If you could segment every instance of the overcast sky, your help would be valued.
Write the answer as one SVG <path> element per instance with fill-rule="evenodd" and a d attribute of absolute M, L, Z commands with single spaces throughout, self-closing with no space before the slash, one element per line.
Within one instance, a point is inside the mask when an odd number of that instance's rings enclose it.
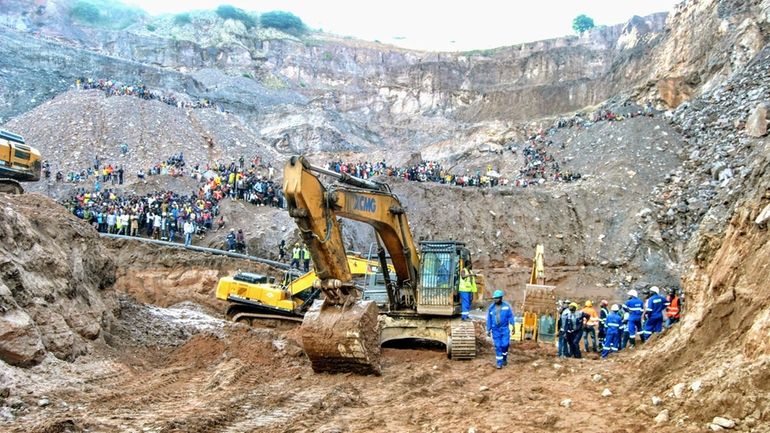
<path fill-rule="evenodd" d="M 611 25 L 625 22 L 634 15 L 642 15 L 669 10 L 682 0 L 474 0 L 470 1 L 398 0 L 380 1 L 348 0 L 127 0 L 154 15 L 197 9 L 213 9 L 222 4 L 229 4 L 251 11 L 262 12 L 281 10 L 292 12 L 313 28 L 340 35 L 371 41 L 375 40 L 414 49 L 455 51 L 492 48 L 572 34 L 571 21 L 581 13 L 593 18 L 597 25 Z"/>

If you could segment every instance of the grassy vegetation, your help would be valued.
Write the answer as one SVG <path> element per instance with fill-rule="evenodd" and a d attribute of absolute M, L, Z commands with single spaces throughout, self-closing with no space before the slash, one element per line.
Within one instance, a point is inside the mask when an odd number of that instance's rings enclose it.
<path fill-rule="evenodd" d="M 261 81 L 262 85 L 267 88 L 274 89 L 283 89 L 287 87 L 286 83 L 278 77 L 272 74 L 268 73 L 263 77 Z"/>
<path fill-rule="evenodd" d="M 245 25 L 247 29 L 251 29 L 256 27 L 257 23 L 256 19 L 252 16 L 242 9 L 229 5 L 220 5 L 216 10 L 217 15 L 224 19 L 229 19 L 236 20 L 241 22 Z"/>
<path fill-rule="evenodd" d="M 157 30 L 157 26 L 153 24 L 147 24 L 146 27 L 147 30 L 151 32 L 155 32 Z"/>
<path fill-rule="evenodd" d="M 74 4 L 70 10 L 70 16 L 75 22 L 91 26 L 112 29 L 123 29 L 139 21 L 146 14 L 140 9 L 135 7 L 131 7 L 114 0 L 79 0 Z"/>
<path fill-rule="evenodd" d="M 260 17 L 260 23 L 263 28 L 274 28 L 286 33 L 296 36 L 301 36 L 307 32 L 307 27 L 300 18 L 290 12 L 280 11 L 273 11 L 262 14 Z"/>
<path fill-rule="evenodd" d="M 186 13 L 180 13 L 175 15 L 174 18 L 174 24 L 179 26 L 183 26 L 191 23 L 192 19 L 190 13 L 184 12 Z"/>
<path fill-rule="evenodd" d="M 463 54 L 467 56 L 475 56 L 490 57 L 496 54 L 498 50 L 499 49 L 493 48 L 495 49 L 485 49 L 466 51 L 461 54 Z"/>

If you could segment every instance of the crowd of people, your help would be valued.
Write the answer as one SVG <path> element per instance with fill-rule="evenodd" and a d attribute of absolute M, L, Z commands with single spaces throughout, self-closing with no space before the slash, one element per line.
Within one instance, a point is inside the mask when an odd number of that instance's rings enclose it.
<path fill-rule="evenodd" d="M 657 285 L 643 291 L 644 301 L 640 298 L 637 290 L 629 290 L 628 299 L 624 304 L 614 304 L 610 307 L 607 300 L 601 300 L 599 313 L 594 308 L 591 300 L 586 300 L 584 308 L 580 309 L 577 303 L 566 301 L 562 303 L 559 322 L 558 356 L 581 358 L 580 341 L 584 341 L 584 351 L 589 352 L 601 352 L 602 358 L 637 344 L 637 336 L 642 344 L 655 333 L 659 333 L 679 321 L 681 315 L 683 296 L 676 288 L 669 288 L 667 296 L 663 298 Z"/>
<path fill-rule="evenodd" d="M 172 94 L 168 93 L 163 93 L 149 89 L 143 83 L 131 84 L 122 83 L 114 80 L 108 79 L 78 78 L 75 83 L 76 88 L 85 90 L 96 89 L 104 91 L 107 96 L 133 96 L 148 100 L 158 100 L 166 104 L 182 108 L 214 108 L 214 106 L 208 99 L 192 100 L 183 100 Z"/>
<path fill-rule="evenodd" d="M 186 246 L 191 244 L 193 234 L 203 235 L 210 230 L 219 230 L 225 226 L 224 218 L 220 214 L 218 201 L 197 195 L 181 195 L 171 191 L 160 191 L 143 195 L 121 195 L 111 188 L 100 192 L 81 189 L 61 202 L 71 213 L 89 223 L 99 232 L 129 236 L 145 236 L 155 239 L 171 241 L 184 240 Z"/>
<path fill-rule="evenodd" d="M 100 192 L 103 184 L 123 185 L 125 172 L 122 164 L 112 163 L 102 166 L 96 156 L 94 165 L 78 170 L 71 170 L 66 173 L 58 169 L 54 175 L 55 182 L 82 183 L 94 178 L 94 188 L 96 192 Z M 42 165 L 42 171 L 45 179 L 50 179 L 52 174 L 52 169 L 50 161 L 45 160 Z"/>
<path fill-rule="evenodd" d="M 234 200 L 242 200 L 257 205 L 284 208 L 284 199 L 282 189 L 273 179 L 274 175 L 274 168 L 268 163 L 262 171 L 254 164 L 249 168 L 244 168 L 244 160 L 242 156 L 238 162 L 211 164 L 202 167 L 198 163 L 192 167 L 191 175 L 203 183 L 200 191 L 207 196 L 214 196 L 218 201 L 227 196 Z"/>
<path fill-rule="evenodd" d="M 505 185 L 509 183 L 507 178 L 498 174 L 489 166 L 484 174 L 479 169 L 473 174 L 455 175 L 442 168 L 441 164 L 436 161 L 423 161 L 411 166 L 404 166 L 398 167 L 389 165 L 384 161 L 374 163 L 368 162 L 347 162 L 337 161 L 329 163 L 328 168 L 338 173 L 345 173 L 365 179 L 377 175 L 403 178 L 408 181 L 431 182 L 460 186 L 483 187 L 493 187 Z"/>
<path fill-rule="evenodd" d="M 443 168 L 439 162 L 433 161 L 423 161 L 415 165 L 398 167 L 388 165 L 385 161 L 377 162 L 347 162 L 337 161 L 329 163 L 328 168 L 338 173 L 345 173 L 365 179 L 375 176 L 386 176 L 399 177 L 408 181 L 433 182 L 464 187 L 480 187 L 485 188 L 512 185 L 518 187 L 524 187 L 541 184 L 547 181 L 570 182 L 581 178 L 580 174 L 569 171 L 563 172 L 552 154 L 548 152 L 539 137 L 533 137 L 527 146 L 523 148 L 524 166 L 512 182 L 507 176 L 501 174 L 490 165 L 486 166 L 486 171 L 478 170 L 474 173 L 454 174 Z"/>
<path fill-rule="evenodd" d="M 579 113 L 569 117 L 561 117 L 554 122 L 552 129 L 563 128 L 573 128 L 571 127 L 583 128 L 588 127 L 598 122 L 605 121 L 613 122 L 627 120 L 625 119 L 644 116 L 649 117 L 654 117 L 655 111 L 651 103 L 647 102 L 644 107 L 630 108 L 624 109 L 625 115 L 610 109 L 600 109 L 587 114 Z M 629 103 L 625 103 L 623 107 L 628 107 Z"/>

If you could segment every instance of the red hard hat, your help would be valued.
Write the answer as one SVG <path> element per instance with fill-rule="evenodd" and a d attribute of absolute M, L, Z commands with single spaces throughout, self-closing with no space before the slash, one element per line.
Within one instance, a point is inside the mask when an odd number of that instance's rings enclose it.
<path fill-rule="evenodd" d="M 604 306 L 608 305 L 608 301 L 606 300 L 601 300 L 601 305 Z"/>

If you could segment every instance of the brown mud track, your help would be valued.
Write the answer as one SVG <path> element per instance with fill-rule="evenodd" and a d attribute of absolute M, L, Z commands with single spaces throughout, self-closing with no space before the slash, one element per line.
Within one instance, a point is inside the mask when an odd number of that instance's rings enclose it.
<path fill-rule="evenodd" d="M 638 406 L 639 399 L 650 399 L 633 390 L 630 363 L 598 360 L 594 354 L 583 360 L 558 360 L 552 347 L 526 343 L 513 345 L 509 367 L 498 371 L 492 367 L 493 354 L 486 352 L 474 361 L 450 361 L 441 349 L 382 349 L 382 376 L 315 374 L 290 334 L 264 329 L 248 329 L 240 325 L 225 325 L 225 334 L 201 333 L 171 350 L 133 347 L 105 348 L 78 361 L 79 379 L 45 394 L 52 404 L 34 408 L 5 427 L 11 432 L 188 432 L 445 431 L 521 431 L 544 432 L 572 428 L 597 428 L 620 432 L 645 431 L 633 417 L 617 416 Z M 605 387 L 614 391 L 611 397 L 600 396 Z M 559 405 L 564 399 L 573 400 L 570 409 Z M 94 369 L 107 358 L 108 368 Z M 602 380 L 591 379 L 598 372 Z"/>

